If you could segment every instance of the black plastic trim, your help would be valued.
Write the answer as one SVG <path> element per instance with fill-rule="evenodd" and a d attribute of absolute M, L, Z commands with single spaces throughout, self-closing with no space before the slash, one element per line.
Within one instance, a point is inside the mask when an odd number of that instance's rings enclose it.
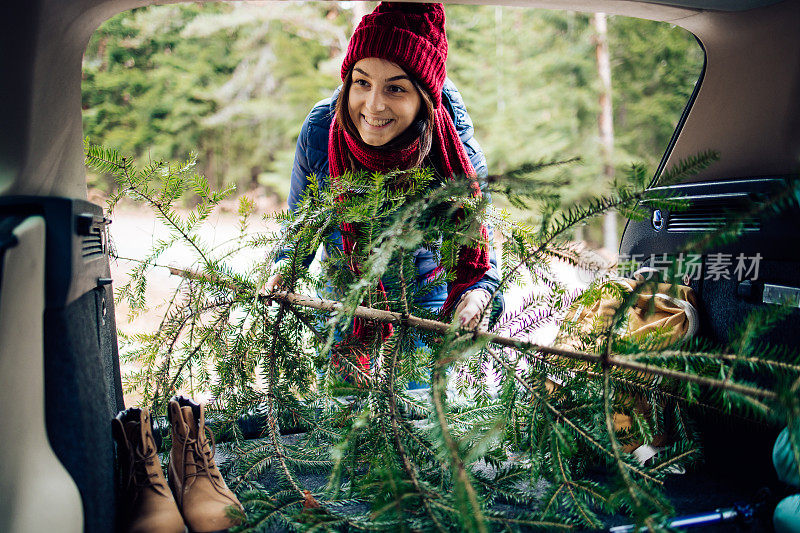
<path fill-rule="evenodd" d="M 703 65 L 690 97 L 685 106 L 667 147 L 655 172 L 648 185 L 648 189 L 654 187 L 661 175 L 672 152 L 679 136 L 688 118 L 690 112 L 695 102 L 700 89 L 704 80 L 708 61 L 706 49 L 702 42 L 696 35 L 692 34 L 703 52 Z M 618 248 L 618 253 L 621 253 L 622 242 L 626 231 L 628 231 L 630 220 L 628 219 L 621 235 Z"/>
<path fill-rule="evenodd" d="M 18 216 L 25 217 L 35 215 L 43 216 L 46 224 L 45 244 L 46 248 L 46 307 L 52 308 L 64 307 L 84 294 L 96 287 L 98 278 L 110 278 L 110 269 L 106 252 L 106 242 L 104 235 L 106 222 L 101 207 L 88 201 L 69 198 L 38 196 L 9 196 L 0 198 L 0 211 L 9 216 Z M 91 233 L 88 237 L 80 235 L 82 231 Z M 90 216 L 93 222 L 87 225 Z"/>
<path fill-rule="evenodd" d="M 705 76 L 707 65 L 707 52 L 701 40 L 694 36 L 696 40 L 703 52 L 703 65 L 701 71 L 688 101 L 677 124 L 666 150 L 652 179 L 648 187 L 654 187 L 657 181 L 660 177 L 673 150 L 679 136 L 687 120 L 692 107 L 696 99 Z"/>
<path fill-rule="evenodd" d="M 21 216 L 16 216 L 12 215 L 0 219 L 0 299 L 2 299 L 2 283 L 5 252 L 9 249 L 14 247 L 18 244 L 18 240 L 13 231 L 27 217 Z"/>

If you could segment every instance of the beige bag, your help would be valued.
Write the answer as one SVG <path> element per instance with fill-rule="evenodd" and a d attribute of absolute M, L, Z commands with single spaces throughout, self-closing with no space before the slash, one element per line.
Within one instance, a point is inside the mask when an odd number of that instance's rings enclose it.
<path fill-rule="evenodd" d="M 586 346 L 581 338 L 581 334 L 599 333 L 607 328 L 616 311 L 623 303 L 626 295 L 640 288 L 636 303 L 629 309 L 615 332 L 622 338 L 640 341 L 649 341 L 649 349 L 659 349 L 689 339 L 697 333 L 699 323 L 694 292 L 690 287 L 663 283 L 653 284 L 644 280 L 640 270 L 636 274 L 638 279 L 611 279 L 605 284 L 603 296 L 591 306 L 576 305 L 571 308 L 565 318 L 565 323 L 570 325 L 559 336 L 556 341 L 556 345 L 582 350 L 595 351 L 596 346 Z M 678 294 L 673 296 L 670 292 Z"/>
<path fill-rule="evenodd" d="M 600 333 L 608 328 L 613 317 L 624 301 L 627 295 L 640 288 L 636 303 L 629 309 L 615 332 L 623 339 L 628 338 L 646 345 L 650 349 L 657 350 L 689 339 L 697 333 L 699 322 L 694 291 L 689 286 L 647 283 L 642 274 L 645 270 L 635 272 L 636 279 L 610 279 L 605 286 L 603 296 L 591 306 L 577 305 L 570 309 L 564 320 L 566 326 L 555 342 L 557 346 L 595 353 L 604 348 L 596 343 L 587 346 L 586 335 Z M 630 442 L 624 446 L 624 451 L 632 453 L 643 463 L 656 454 L 659 448 L 669 443 L 669 436 L 663 435 L 654 435 L 652 443 Z M 642 398 L 637 395 L 625 399 L 632 409 L 646 416 L 650 414 L 650 405 Z M 616 431 L 627 431 L 633 426 L 632 416 L 615 412 L 613 422 Z M 550 378 L 547 385 L 550 391 L 555 392 L 561 383 L 555 378 Z"/>

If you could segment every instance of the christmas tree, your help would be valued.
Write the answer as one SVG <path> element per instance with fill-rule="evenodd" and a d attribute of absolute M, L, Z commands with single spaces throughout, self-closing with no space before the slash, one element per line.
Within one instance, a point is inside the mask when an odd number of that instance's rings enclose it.
<path fill-rule="evenodd" d="M 297 211 L 274 214 L 282 229 L 274 233 L 249 233 L 252 205 L 240 201 L 241 234 L 221 247 L 208 246 L 199 233 L 205 220 L 232 190 L 212 191 L 190 159 L 180 164 L 154 163 L 141 168 L 112 150 L 87 145 L 87 165 L 114 177 L 119 188 L 109 201 L 109 212 L 126 196 L 149 205 L 170 231 L 140 262 L 116 297 L 127 299 L 133 310 L 145 307 L 146 272 L 163 266 L 158 259 L 173 245 L 191 247 L 196 262 L 170 269 L 181 278 L 158 331 L 123 340 L 132 345 L 124 354 L 141 368 L 127 377 L 127 386 L 140 392 L 153 413 L 161 412 L 176 390 L 211 393 L 216 432 L 224 438 L 229 478 L 248 511 L 244 530 L 410 530 L 467 531 L 600 528 L 606 515 L 624 511 L 649 530 L 663 529 L 674 510 L 662 487 L 670 470 L 697 460 L 701 451 L 686 407 L 698 407 L 786 424 L 798 434 L 800 362 L 796 353 L 759 343 L 759 334 L 788 312 L 780 306 L 749 320 L 729 346 L 712 346 L 701 340 L 671 342 L 668 330 L 642 336 L 628 335 L 625 324 L 640 298 L 680 278 L 676 265 L 664 278 L 623 290 L 603 273 L 583 293 L 570 293 L 551 271 L 552 259 L 591 268 L 569 238 L 575 227 L 612 208 L 635 220 L 649 215 L 648 205 L 680 209 L 683 201 L 646 191 L 647 170 L 635 164 L 610 193 L 563 211 L 553 184 L 536 178 L 538 170 L 565 162 L 547 161 L 529 164 L 488 180 L 490 193 L 507 196 L 512 205 L 541 212 L 536 225 L 518 224 L 480 198 L 471 198 L 467 180 L 441 183 L 431 170 L 347 174 L 324 190 L 314 178 Z M 526 282 L 536 287 L 518 311 L 504 314 L 490 329 L 463 330 L 451 317 L 435 315 L 414 303 L 420 295 L 453 278 L 449 273 L 422 284 L 415 278 L 412 252 L 423 246 L 439 254 L 446 273 L 453 270 L 462 245 L 474 245 L 479 225 L 490 223 L 503 238 L 501 291 Z M 323 271 L 312 271 L 303 263 L 343 223 L 356 225 L 354 254 L 330 256 Z M 661 177 L 661 184 L 677 183 L 713 162 L 715 154 L 700 154 Z M 653 460 L 642 464 L 628 449 L 669 433 L 673 442 Z M 735 221 L 687 247 L 698 251 L 735 237 L 740 230 Z M 286 289 L 266 296 L 258 293 L 281 254 Z M 544 347 L 528 340 L 543 325 L 560 323 L 559 344 Z M 235 253 L 261 249 L 265 258 L 243 273 L 230 266 Z M 618 302 L 612 313 L 583 322 L 576 311 L 610 299 Z M 794 186 L 752 208 L 761 212 L 776 210 L 794 199 Z M 175 206 L 188 191 L 200 200 L 189 215 L 181 215 Z M 353 343 L 353 319 L 363 320 L 371 333 Z M 245 438 L 241 418 L 258 421 L 258 438 Z M 310 296 L 328 283 L 340 297 L 333 300 Z M 410 382 L 430 384 L 423 395 L 406 390 Z M 393 324 L 390 336 L 380 324 Z M 631 422 L 620 428 L 619 417 Z"/>

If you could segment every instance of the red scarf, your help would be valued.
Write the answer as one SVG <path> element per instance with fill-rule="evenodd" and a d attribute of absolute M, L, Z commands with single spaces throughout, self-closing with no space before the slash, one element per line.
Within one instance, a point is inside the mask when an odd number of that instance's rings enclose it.
<path fill-rule="evenodd" d="M 341 128 L 335 116 L 331 124 L 328 149 L 329 161 L 329 172 L 332 179 L 344 174 L 349 168 L 348 152 L 368 170 L 383 172 L 399 169 L 406 170 L 417 160 L 419 146 L 418 139 L 405 149 L 397 150 L 376 149 L 354 138 Z M 462 175 L 469 177 L 473 197 L 478 198 L 482 196 L 475 171 L 465 151 L 451 118 L 442 105 L 436 109 L 432 148 L 441 163 L 441 171 L 450 179 Z M 448 296 L 442 308 L 442 315 L 451 311 L 462 292 L 480 280 L 489 268 L 488 237 L 486 227 L 481 225 L 482 245 L 477 247 L 464 246 L 460 248 L 455 271 L 455 280 L 450 284 Z M 358 229 L 355 224 L 345 223 L 341 227 L 343 249 L 346 255 L 352 256 Z M 374 331 L 374 326 L 361 319 L 355 318 L 353 336 L 360 341 L 367 342 Z M 382 334 L 384 341 L 393 333 L 392 324 L 383 324 Z M 379 281 L 377 294 L 383 301 L 387 300 L 383 283 Z M 369 358 L 365 355 L 358 358 L 363 369 L 369 369 Z M 356 276 L 360 274 L 359 266 L 351 259 L 350 266 Z"/>

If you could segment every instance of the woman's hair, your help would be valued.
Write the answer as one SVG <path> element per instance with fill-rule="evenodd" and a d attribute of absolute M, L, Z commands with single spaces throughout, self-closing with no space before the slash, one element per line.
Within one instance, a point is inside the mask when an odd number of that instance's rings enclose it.
<path fill-rule="evenodd" d="M 397 149 L 406 147 L 416 139 L 419 139 L 419 153 L 418 158 L 414 163 L 413 167 L 421 166 L 430 153 L 433 140 L 433 132 L 435 117 L 435 105 L 433 99 L 426 89 L 414 77 L 409 77 L 413 86 L 421 96 L 421 107 L 415 120 L 405 131 L 385 145 L 379 148 L 390 149 Z M 348 134 L 357 139 L 361 139 L 360 135 L 350 116 L 348 108 L 349 92 L 352 85 L 352 67 L 346 76 L 335 106 L 336 118 L 340 127 Z M 351 169 L 357 168 L 355 158 L 348 152 L 348 158 Z"/>

